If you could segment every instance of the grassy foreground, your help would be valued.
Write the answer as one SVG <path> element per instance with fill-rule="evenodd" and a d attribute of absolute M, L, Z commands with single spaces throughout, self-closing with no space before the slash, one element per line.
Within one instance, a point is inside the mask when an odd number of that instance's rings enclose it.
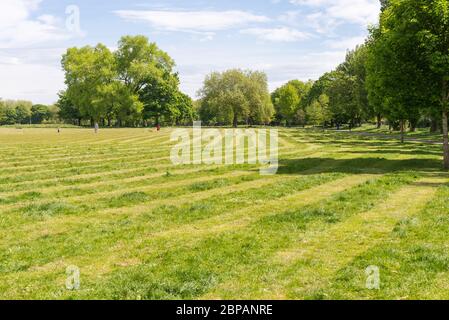
<path fill-rule="evenodd" d="M 280 131 L 280 169 L 276 176 L 261 176 L 255 165 L 222 166 L 212 165 L 173 166 L 170 162 L 170 129 L 159 132 L 143 129 L 104 129 L 97 136 L 91 130 L 64 128 L 59 135 L 55 129 L 24 129 L 2 128 L 0 135 L 0 299 L 198 299 L 202 298 L 249 299 L 449 299 L 449 175 L 441 171 L 440 146 L 411 142 L 401 145 L 398 141 L 335 133 L 294 129 Z M 66 290 L 66 268 L 72 265 L 79 267 L 81 283 L 80 290 Z M 365 269 L 369 266 L 379 267 L 380 289 L 367 290 Z"/>

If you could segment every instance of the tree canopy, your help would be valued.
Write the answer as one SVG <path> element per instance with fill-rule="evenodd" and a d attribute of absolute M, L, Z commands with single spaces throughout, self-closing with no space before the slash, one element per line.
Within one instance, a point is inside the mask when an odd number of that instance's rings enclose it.
<path fill-rule="evenodd" d="M 157 47 L 156 43 L 150 43 L 145 36 L 125 36 L 120 39 L 117 50 L 113 52 L 101 43 L 94 47 L 69 48 L 62 58 L 62 65 L 65 72 L 65 81 L 67 89 L 60 93 L 59 103 L 62 118 L 80 123 L 82 119 L 88 119 L 97 124 L 106 120 L 110 126 L 114 119 L 117 125 L 125 124 L 130 125 L 146 124 L 148 120 L 153 119 L 155 123 L 159 123 L 161 116 L 168 123 L 183 121 L 192 121 L 193 113 L 191 100 L 185 95 L 180 92 L 178 75 L 174 71 L 175 64 L 168 54 Z"/>
<path fill-rule="evenodd" d="M 214 72 L 207 76 L 204 82 L 203 88 L 199 91 L 200 101 L 200 115 L 202 120 L 209 124 L 215 124 L 232 125 L 236 128 L 239 123 L 252 124 L 266 124 L 270 123 L 274 114 L 274 109 L 269 95 L 266 74 L 256 71 L 243 71 L 238 69 L 234 69 L 223 72 Z"/>

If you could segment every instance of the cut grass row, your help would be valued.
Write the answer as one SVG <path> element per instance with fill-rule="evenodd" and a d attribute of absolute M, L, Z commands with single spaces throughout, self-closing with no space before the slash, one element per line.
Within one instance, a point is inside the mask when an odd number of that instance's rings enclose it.
<path fill-rule="evenodd" d="M 439 208 L 448 213 L 443 200 L 448 188 L 439 187 L 449 179 L 432 166 L 439 159 L 425 146 L 413 145 L 416 155 L 396 143 L 372 140 L 364 144 L 359 138 L 292 130 L 281 130 L 281 165 L 278 176 L 266 177 L 258 175 L 257 166 L 184 166 L 176 168 L 160 159 L 170 150 L 168 130 L 148 144 L 148 133 L 110 130 L 96 140 L 91 134 L 70 132 L 62 139 L 51 137 L 45 144 L 32 142 L 24 133 L 16 146 L 10 141 L 6 149 L 18 157 L 27 156 L 20 146 L 31 146 L 36 154 L 45 155 L 47 146 L 66 148 L 63 155 L 76 158 L 77 147 L 85 141 L 90 146 L 94 161 L 103 159 L 107 166 L 86 168 L 92 163 L 80 161 L 71 163 L 81 171 L 73 171 L 73 177 L 59 177 L 65 168 L 58 164 L 53 174 L 44 166 L 53 162 L 51 156 L 36 160 L 36 175 L 30 180 L 5 182 L 0 193 L 0 238 L 0 297 L 29 298 L 136 298 L 148 299 L 211 298 L 295 298 L 396 297 L 430 297 L 444 287 L 448 274 L 444 251 L 448 245 L 443 235 L 448 222 L 443 213 L 434 219 L 430 216 Z M 393 285 L 382 292 L 368 292 L 360 285 L 367 262 L 386 268 Z M 414 280 L 403 275 L 396 279 L 382 260 L 401 266 L 412 258 L 414 253 L 419 259 L 421 286 L 394 286 L 401 279 Z M 73 264 L 81 268 L 81 291 L 67 291 L 64 287 L 66 267 Z M 154 165 L 136 159 L 140 147 L 142 157 L 155 157 Z M 128 149 L 130 162 L 123 167 L 120 159 Z M 439 231 L 429 237 L 423 230 L 433 227 Z M 413 216 L 422 216 L 418 229 Z M 4 171 L 4 176 L 14 177 L 12 172 Z M 382 252 L 381 243 L 391 249 Z M 401 241 L 395 241 L 398 233 L 402 235 Z M 46 131 L 34 137 L 46 137 Z M 423 246 L 428 239 L 433 246 Z M 385 147 L 386 154 L 376 153 Z"/>

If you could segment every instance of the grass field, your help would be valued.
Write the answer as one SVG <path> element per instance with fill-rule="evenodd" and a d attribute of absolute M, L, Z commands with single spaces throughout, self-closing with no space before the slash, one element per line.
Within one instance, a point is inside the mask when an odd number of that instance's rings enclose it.
<path fill-rule="evenodd" d="M 441 171 L 441 146 L 413 142 L 401 144 L 397 141 L 337 133 L 284 128 L 280 132 L 280 166 L 277 176 L 261 176 L 255 165 L 215 166 L 173 166 L 170 161 L 170 130 L 154 131 L 143 129 L 104 129 L 97 135 L 86 129 L 65 129 L 58 135 L 55 129 L 0 129 L 0 299 L 199 299 L 203 298 L 250 299 L 449 299 L 449 174 Z M 79 266 L 81 283 L 80 290 L 66 290 L 66 268 L 71 265 Z M 367 290 L 365 269 L 374 265 L 380 270 L 380 290 Z"/>

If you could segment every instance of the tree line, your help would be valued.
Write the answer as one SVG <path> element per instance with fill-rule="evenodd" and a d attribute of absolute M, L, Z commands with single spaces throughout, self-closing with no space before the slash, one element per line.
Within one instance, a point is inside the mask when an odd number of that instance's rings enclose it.
<path fill-rule="evenodd" d="M 430 127 L 433 132 L 443 133 L 444 151 L 444 167 L 449 168 L 448 113 L 449 105 L 449 0 L 381 0 L 381 10 L 379 24 L 370 27 L 367 41 L 346 54 L 346 59 L 336 69 L 324 74 L 316 81 L 291 80 L 270 94 L 265 72 L 235 69 L 222 72 L 213 72 L 206 77 L 196 102 L 179 90 L 179 77 L 175 71 L 175 61 L 144 36 L 125 36 L 120 39 L 117 50 L 112 51 L 101 43 L 94 47 L 69 48 L 62 58 L 62 65 L 65 75 L 66 90 L 60 93 L 57 105 L 59 117 L 65 121 L 80 125 L 87 122 L 110 126 L 185 125 L 199 118 L 207 125 L 304 125 L 340 128 L 345 125 L 350 129 L 366 122 L 374 122 L 379 128 L 384 121 L 393 130 L 400 130 L 402 138 L 406 129 L 413 131 L 419 126 Z M 29 116 L 30 104 L 19 103 L 13 107 L 4 102 L 0 106 L 0 119 L 1 123 L 24 122 Z"/>
<path fill-rule="evenodd" d="M 0 125 L 29 124 L 39 124 L 47 122 L 54 122 L 58 121 L 59 115 L 59 108 L 55 105 L 50 106 L 39 104 L 33 105 L 32 101 L 18 100 L 0 100 Z"/>
<path fill-rule="evenodd" d="M 275 91 L 271 97 L 276 111 L 275 122 L 282 124 L 333 126 L 338 128 L 343 124 L 351 128 L 366 122 L 376 122 L 379 128 L 384 120 L 392 130 L 400 130 L 402 142 L 406 130 L 415 131 L 417 126 L 430 127 L 431 132 L 441 132 L 443 137 L 444 167 L 449 170 L 448 114 L 449 110 L 449 0 L 382 0 L 379 24 L 370 27 L 368 40 L 354 50 L 348 52 L 345 61 L 334 70 L 325 74 L 314 82 L 291 81 Z"/>

